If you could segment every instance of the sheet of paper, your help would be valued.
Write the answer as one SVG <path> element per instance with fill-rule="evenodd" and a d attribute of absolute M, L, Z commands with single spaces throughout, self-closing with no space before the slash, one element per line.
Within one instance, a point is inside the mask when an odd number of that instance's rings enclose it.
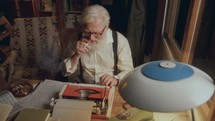
<path fill-rule="evenodd" d="M 20 111 L 23 107 L 22 105 L 18 103 L 16 99 L 12 94 L 10 91 L 6 90 L 2 91 L 0 93 L 0 103 L 4 104 L 8 104 L 13 106 L 13 108 L 9 116 L 10 117 L 14 115 Z"/>
<path fill-rule="evenodd" d="M 51 102 L 52 97 L 53 98 L 56 98 L 59 94 L 59 93 L 64 85 L 68 83 L 62 82 L 61 82 L 53 80 L 48 80 L 48 79 L 46 80 L 39 85 L 36 90 L 27 96 L 22 98 L 18 99 L 18 102 L 22 104 L 26 104 L 23 106 L 29 108 L 29 107 L 34 108 L 48 108 L 51 106 L 49 106 Z"/>

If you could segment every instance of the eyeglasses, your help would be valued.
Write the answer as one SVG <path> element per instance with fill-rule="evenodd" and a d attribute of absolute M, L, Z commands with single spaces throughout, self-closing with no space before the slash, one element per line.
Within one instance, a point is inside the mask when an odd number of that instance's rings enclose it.
<path fill-rule="evenodd" d="M 96 38 L 100 38 L 104 32 L 106 28 L 106 25 L 100 33 L 96 32 L 93 32 L 83 31 L 82 34 L 84 37 L 90 37 L 92 35 Z"/>

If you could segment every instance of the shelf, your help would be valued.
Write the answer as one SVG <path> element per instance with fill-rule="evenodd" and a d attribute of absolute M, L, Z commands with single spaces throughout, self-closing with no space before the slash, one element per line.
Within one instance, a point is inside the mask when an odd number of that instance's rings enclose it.
<path fill-rule="evenodd" d="M 70 14 L 68 13 L 75 14 L 81 14 L 83 12 L 81 11 L 65 11 L 63 12 Z"/>
<path fill-rule="evenodd" d="M 40 10 L 40 12 L 48 13 L 52 13 L 54 11 L 50 10 Z"/>

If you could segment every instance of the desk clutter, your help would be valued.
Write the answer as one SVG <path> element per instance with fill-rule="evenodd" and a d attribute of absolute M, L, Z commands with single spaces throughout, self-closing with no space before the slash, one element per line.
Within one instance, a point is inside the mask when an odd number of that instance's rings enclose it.
<path fill-rule="evenodd" d="M 111 115 L 112 108 L 114 96 L 115 87 L 109 87 L 100 85 L 90 84 L 83 84 L 71 83 L 61 82 L 53 80 L 46 80 L 37 85 L 36 83 L 36 90 L 33 91 L 25 96 L 14 96 L 10 91 L 6 90 L 5 93 L 0 95 L 0 104 L 6 104 L 11 106 L 13 109 L 8 111 L 6 116 L 8 120 L 0 120 L 1 121 L 32 121 L 36 119 L 35 121 L 89 121 L 95 119 L 103 120 L 107 120 Z M 36 114 L 43 116 L 41 119 L 38 119 L 40 117 Z M 32 118 L 31 120 L 28 118 Z"/>
<path fill-rule="evenodd" d="M 33 88 L 32 84 L 31 84 L 27 82 L 20 82 L 22 83 L 11 84 L 10 88 L 9 89 L 10 92 L 16 97 L 21 97 L 25 96 L 29 94 L 33 91 L 34 88 Z"/>

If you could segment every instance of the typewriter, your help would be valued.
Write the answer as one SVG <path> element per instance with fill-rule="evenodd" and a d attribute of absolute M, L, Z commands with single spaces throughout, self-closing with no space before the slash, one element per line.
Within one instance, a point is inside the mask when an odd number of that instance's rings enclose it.
<path fill-rule="evenodd" d="M 93 108 L 92 112 L 91 119 L 103 119 L 105 120 L 111 116 L 112 107 L 113 103 L 115 87 L 111 87 L 102 85 L 91 84 L 75 83 L 70 83 L 66 85 L 64 85 L 64 86 L 60 92 L 59 94 L 59 98 L 68 99 L 87 100 L 89 100 L 94 101 Z"/>

